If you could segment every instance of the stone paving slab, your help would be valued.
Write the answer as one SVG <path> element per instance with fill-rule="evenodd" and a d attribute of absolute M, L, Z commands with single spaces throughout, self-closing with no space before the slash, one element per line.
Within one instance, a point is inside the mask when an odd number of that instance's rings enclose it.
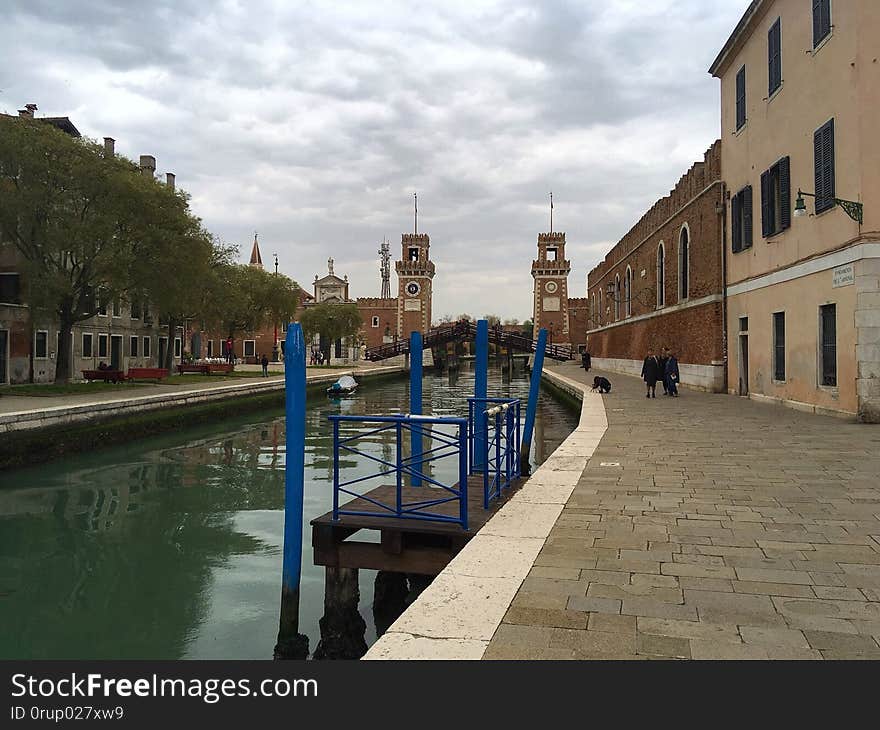
<path fill-rule="evenodd" d="M 723 395 L 684 391 L 679 399 L 646 399 L 640 380 L 607 373 L 615 388 L 604 400 L 608 428 L 599 441 L 582 434 L 584 446 L 595 449 L 482 656 L 486 659 L 880 659 L 880 429 Z M 578 467 L 578 447 L 568 442 L 561 456 L 565 469 Z M 552 370 L 572 380 L 587 382 L 585 371 L 568 364 Z"/>

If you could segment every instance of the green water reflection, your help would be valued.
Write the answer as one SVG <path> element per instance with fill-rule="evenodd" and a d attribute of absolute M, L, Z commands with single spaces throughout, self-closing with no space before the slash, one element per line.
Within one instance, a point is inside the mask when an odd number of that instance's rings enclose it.
<path fill-rule="evenodd" d="M 227 418 L 218 424 L 187 427 L 184 416 L 177 431 L 88 455 L 83 453 L 54 463 L 0 474 L 0 658 L 271 658 L 277 631 L 280 587 L 284 448 L 284 423 L 281 409 L 238 416 L 233 405 Z M 323 570 L 312 566 L 308 520 L 331 509 L 332 437 L 326 418 L 330 413 L 385 414 L 407 411 L 408 383 L 401 379 L 362 389 L 357 398 L 335 402 L 317 395 L 310 398 L 307 413 L 306 482 L 301 628 L 315 649 L 323 600 Z M 466 415 L 465 398 L 473 392 L 473 374 L 466 371 L 457 376 L 427 374 L 424 385 L 425 413 Z M 539 464 L 573 429 L 576 416 L 546 395 L 541 396 L 532 461 Z M 497 369 L 490 374 L 490 396 L 527 396 L 527 376 L 517 373 L 510 382 Z M 361 612 L 367 623 L 367 643 L 376 639 L 370 608 L 374 573 L 361 570 Z M 342 471 L 359 469 L 351 461 Z"/>

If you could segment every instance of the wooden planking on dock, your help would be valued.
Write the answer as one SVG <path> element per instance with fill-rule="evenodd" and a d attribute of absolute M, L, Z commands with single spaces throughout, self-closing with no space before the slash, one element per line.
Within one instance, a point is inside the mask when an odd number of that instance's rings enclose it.
<path fill-rule="evenodd" d="M 433 575 L 439 573 L 479 530 L 506 502 L 518 489 L 524 480 L 516 480 L 501 498 L 493 501 L 489 510 L 483 509 L 483 479 L 481 474 L 468 477 L 468 529 L 464 530 L 459 524 L 381 516 L 378 507 L 360 497 L 344 505 L 344 509 L 376 512 L 375 516 L 340 515 L 339 521 L 333 521 L 331 511 L 311 521 L 315 565 Z M 404 504 L 442 497 L 449 492 L 429 487 L 403 487 L 402 494 Z M 379 486 L 365 494 L 371 498 L 386 504 L 394 504 L 396 500 L 396 486 Z M 431 507 L 432 512 L 458 517 L 460 504 L 457 500 Z M 355 541 L 351 539 L 360 530 L 379 531 L 380 543 Z"/>

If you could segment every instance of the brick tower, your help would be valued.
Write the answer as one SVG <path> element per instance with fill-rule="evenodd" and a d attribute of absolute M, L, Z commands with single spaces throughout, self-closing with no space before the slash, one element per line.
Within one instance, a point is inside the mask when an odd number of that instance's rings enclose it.
<path fill-rule="evenodd" d="M 571 339 L 569 321 L 567 280 L 571 269 L 570 263 L 565 257 L 565 233 L 550 233 L 538 234 L 538 258 L 532 264 L 532 275 L 534 280 L 533 317 L 535 336 L 540 328 L 547 328 L 549 335 L 549 341 L 554 344 L 569 344 Z"/>
<path fill-rule="evenodd" d="M 429 258 L 430 239 L 427 234 L 402 234 L 402 258 L 394 265 L 398 276 L 397 319 L 398 336 L 407 339 L 412 331 L 426 332 L 430 328 L 432 319 L 432 281 L 435 274 L 435 265 Z"/>

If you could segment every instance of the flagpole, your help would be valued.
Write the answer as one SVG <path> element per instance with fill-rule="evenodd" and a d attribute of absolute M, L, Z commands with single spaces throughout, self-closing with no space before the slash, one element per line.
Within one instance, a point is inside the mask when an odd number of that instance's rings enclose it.
<path fill-rule="evenodd" d="M 414 234 L 418 234 L 417 226 L 418 216 L 417 197 L 417 193 L 414 193 Z"/>
<path fill-rule="evenodd" d="M 550 195 L 550 233 L 553 234 L 553 194 L 551 190 Z"/>

